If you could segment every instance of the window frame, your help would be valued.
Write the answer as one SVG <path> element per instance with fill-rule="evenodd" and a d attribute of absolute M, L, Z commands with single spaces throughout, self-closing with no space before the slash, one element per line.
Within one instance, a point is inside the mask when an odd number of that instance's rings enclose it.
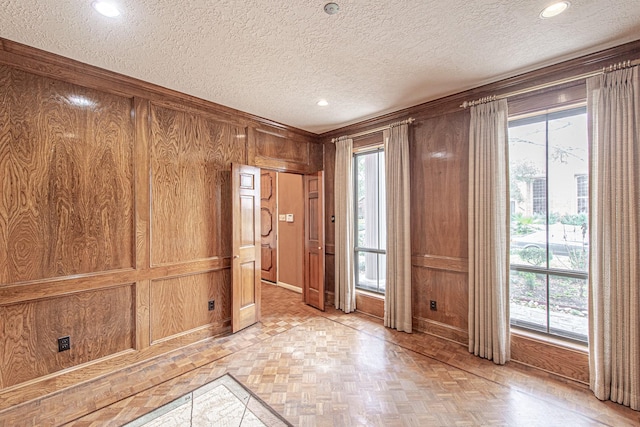
<path fill-rule="evenodd" d="M 354 262 L 355 266 L 354 277 L 355 290 L 367 292 L 377 295 L 385 296 L 386 284 L 384 290 L 380 291 L 380 279 L 378 279 L 376 289 L 366 286 L 361 286 L 359 280 L 359 272 L 358 268 L 359 264 L 359 253 L 365 253 L 376 254 L 379 263 L 380 255 L 386 255 L 386 249 L 372 248 L 362 247 L 358 245 L 358 206 L 359 202 L 358 197 L 358 181 L 357 158 L 374 153 L 385 153 L 384 161 L 386 162 L 386 155 L 383 142 L 373 145 L 369 145 L 353 150 L 352 158 L 353 164 L 353 182 L 352 182 L 354 197 L 353 203 L 354 203 Z M 378 235 L 380 235 L 380 228 L 387 225 L 378 221 Z M 377 188 L 380 189 L 380 184 L 385 185 L 385 183 L 378 182 Z M 380 203 L 379 196 L 377 201 Z M 378 246 L 381 246 L 379 241 Z M 386 208 L 386 202 L 384 207 Z"/>
<path fill-rule="evenodd" d="M 576 180 L 576 209 L 577 213 L 589 213 L 589 174 L 578 174 L 575 176 Z M 581 202 L 583 202 L 586 208 L 581 209 Z M 586 191 L 582 192 L 583 186 L 586 187 Z"/>
<path fill-rule="evenodd" d="M 549 210 L 549 159 L 548 146 L 549 142 L 548 133 L 544 141 L 547 147 L 545 177 L 534 177 L 535 181 L 540 179 L 545 181 L 545 214 L 533 212 L 533 200 L 532 204 L 532 214 L 537 215 L 544 215 L 546 222 L 546 247 L 547 259 L 545 268 L 533 265 L 513 264 L 509 263 L 509 287 L 511 283 L 511 271 L 537 274 L 545 276 L 546 290 L 546 327 L 533 323 L 510 317 L 510 326 L 515 329 L 525 331 L 529 333 L 538 334 L 551 339 L 570 342 L 588 346 L 588 337 L 551 327 L 550 322 L 550 281 L 552 277 L 571 278 L 575 279 L 588 280 L 589 276 L 589 271 L 569 270 L 550 267 L 548 254 L 550 250 L 549 229 L 549 218 L 551 214 Z M 575 110 L 582 110 L 586 113 L 587 105 L 585 100 L 574 102 L 552 108 L 531 109 L 521 114 L 515 114 L 508 118 L 508 129 L 512 127 L 512 122 L 525 122 L 543 116 L 546 123 L 553 119 L 554 113 L 565 114 Z M 576 174 L 576 184 L 579 176 L 586 177 L 588 186 L 589 182 L 589 174 Z M 589 192 L 587 188 L 587 209 L 585 213 L 589 214 L 588 196 Z M 578 203 L 576 203 L 576 212 L 578 212 Z M 576 191 L 577 200 L 580 192 Z M 509 252 L 511 252 L 511 244 L 509 244 Z M 533 196 L 533 181 L 531 191 Z M 560 331 L 555 333 L 551 331 Z"/>

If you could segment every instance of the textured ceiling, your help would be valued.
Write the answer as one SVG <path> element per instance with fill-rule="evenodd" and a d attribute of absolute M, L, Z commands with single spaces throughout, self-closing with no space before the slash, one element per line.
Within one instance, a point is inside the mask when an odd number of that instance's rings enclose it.
<path fill-rule="evenodd" d="M 123 14 L 112 20 L 95 13 L 89 0 L 0 0 L 0 37 L 16 41 L 299 128 L 319 133 L 544 66 L 640 38 L 640 0 L 573 0 L 567 12 L 553 19 L 541 20 L 537 15 L 551 0 L 407 0 L 385 1 L 339 0 L 340 14 L 329 16 L 322 11 L 326 1 L 222 0 L 115 0 Z M 320 97 L 329 100 L 328 108 L 315 105 Z"/>

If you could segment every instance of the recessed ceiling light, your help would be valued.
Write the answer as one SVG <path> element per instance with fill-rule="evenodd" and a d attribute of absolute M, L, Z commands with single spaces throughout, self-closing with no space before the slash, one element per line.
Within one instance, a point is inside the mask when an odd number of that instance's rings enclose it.
<path fill-rule="evenodd" d="M 543 9 L 539 15 L 541 19 L 545 19 L 557 16 L 566 10 L 570 5 L 570 1 L 562 1 L 550 5 Z"/>
<path fill-rule="evenodd" d="M 120 12 L 115 4 L 107 1 L 97 0 L 92 3 L 93 8 L 99 13 L 106 17 L 113 18 L 119 16 Z"/>
<path fill-rule="evenodd" d="M 322 99 L 317 102 L 317 105 L 322 107 L 327 106 L 329 105 L 328 101 L 324 99 Z"/>

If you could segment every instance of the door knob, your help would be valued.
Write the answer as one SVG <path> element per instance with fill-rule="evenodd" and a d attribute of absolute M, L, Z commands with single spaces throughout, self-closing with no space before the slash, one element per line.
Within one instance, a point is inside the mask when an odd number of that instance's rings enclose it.
<path fill-rule="evenodd" d="M 322 247 L 318 247 L 318 250 L 322 250 Z"/>
<path fill-rule="evenodd" d="M 239 258 L 239 255 L 234 255 L 233 259 L 234 258 L 235 259 Z"/>

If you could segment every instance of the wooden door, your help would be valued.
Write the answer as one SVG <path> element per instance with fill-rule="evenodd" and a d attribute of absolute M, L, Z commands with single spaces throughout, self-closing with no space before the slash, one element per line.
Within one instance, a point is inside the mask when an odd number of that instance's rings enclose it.
<path fill-rule="evenodd" d="M 236 332 L 259 321 L 260 317 L 260 273 L 261 269 L 260 248 L 260 169 L 246 165 L 232 164 L 232 327 L 232 332 Z"/>
<path fill-rule="evenodd" d="M 324 311 L 324 299 L 325 295 L 324 282 L 325 261 L 324 242 L 324 213 L 323 190 L 323 172 L 322 171 L 309 175 L 305 175 L 304 185 L 305 199 L 305 268 L 304 297 L 305 303 Z"/>
<path fill-rule="evenodd" d="M 276 172 L 270 171 L 261 171 L 261 194 L 261 276 L 263 280 L 267 280 L 273 282 L 277 282 L 277 243 L 276 239 L 277 213 Z"/>

